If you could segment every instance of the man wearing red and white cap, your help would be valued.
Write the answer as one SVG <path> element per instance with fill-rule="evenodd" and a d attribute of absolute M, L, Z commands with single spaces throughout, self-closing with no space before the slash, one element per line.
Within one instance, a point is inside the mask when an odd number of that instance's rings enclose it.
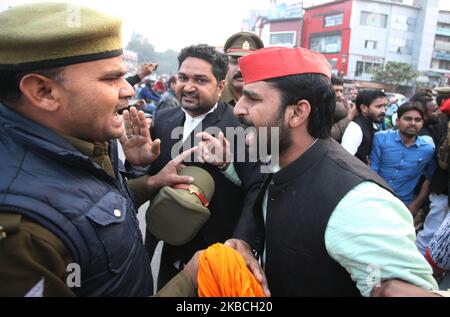
<path fill-rule="evenodd" d="M 436 288 L 431 268 L 413 245 L 415 236 L 412 218 L 408 210 L 399 199 L 395 197 L 387 184 L 360 161 L 346 152 L 340 145 L 329 137 L 335 102 L 335 95 L 330 83 L 331 69 L 323 55 L 303 48 L 265 48 L 238 60 L 245 81 L 243 95 L 234 108 L 234 113 L 245 126 L 255 128 L 260 136 L 266 127 L 279 129 L 279 153 L 271 153 L 272 157 L 279 155 L 280 168 L 267 178 L 254 212 L 243 216 L 235 233 L 235 238 L 226 243 L 239 250 L 247 260 L 255 275 L 274 296 L 353 296 L 388 295 L 397 279 L 407 282 L 408 288 L 400 288 L 399 295 L 427 295 Z M 260 255 L 267 278 L 266 280 L 251 253 L 251 249 Z"/>

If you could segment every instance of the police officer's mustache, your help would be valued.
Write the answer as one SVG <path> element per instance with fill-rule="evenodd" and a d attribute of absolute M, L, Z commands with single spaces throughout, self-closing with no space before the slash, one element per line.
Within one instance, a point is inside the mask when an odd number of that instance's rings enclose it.
<path fill-rule="evenodd" d="M 243 77 L 242 78 L 242 74 L 239 70 L 233 77 L 234 80 L 238 79 L 242 79 Z"/>

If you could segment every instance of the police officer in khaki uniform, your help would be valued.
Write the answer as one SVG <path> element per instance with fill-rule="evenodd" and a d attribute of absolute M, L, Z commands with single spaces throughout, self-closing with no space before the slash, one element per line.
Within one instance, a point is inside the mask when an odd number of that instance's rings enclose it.
<path fill-rule="evenodd" d="M 231 105 L 234 106 L 242 95 L 243 84 L 244 84 L 242 76 L 238 62 L 238 58 L 249 54 L 265 46 L 259 36 L 250 32 L 240 32 L 231 36 L 226 42 L 224 47 L 224 51 L 228 57 L 229 61 L 229 69 L 226 78 L 226 84 L 220 100 L 226 102 Z"/>
<path fill-rule="evenodd" d="M 32 290 L 34 296 L 146 296 L 153 295 L 153 285 L 149 258 L 144 247 L 137 219 L 137 207 L 163 186 L 193 182 L 191 177 L 176 174 L 183 157 L 191 156 L 192 151 L 188 151 L 170 162 L 155 176 L 144 176 L 130 180 L 118 158 L 117 141 L 119 137 L 128 161 L 134 166 L 148 165 L 159 156 L 159 141 L 152 141 L 144 113 L 133 109 L 124 111 L 123 120 L 117 113 L 128 106 L 127 99 L 134 96 L 134 91 L 124 77 L 126 70 L 122 60 L 121 21 L 85 7 L 73 7 L 64 3 L 39 3 L 14 7 L 0 13 L 0 122 L 0 150 L 1 156 L 0 177 L 0 296 L 25 296 Z M 195 258 L 159 295 L 195 295 L 197 265 Z"/>

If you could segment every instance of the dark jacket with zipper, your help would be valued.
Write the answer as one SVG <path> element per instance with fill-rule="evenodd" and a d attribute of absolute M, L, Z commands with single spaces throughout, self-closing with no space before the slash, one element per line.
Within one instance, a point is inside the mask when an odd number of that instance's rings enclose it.
<path fill-rule="evenodd" d="M 150 260 L 145 250 L 139 228 L 134 203 L 120 170 L 116 140 L 109 143 L 109 153 L 116 179 L 109 175 L 95 162 L 77 150 L 61 136 L 13 111 L 0 103 L 0 151 L 1 155 L 0 202 L 0 213 L 19 214 L 44 227 L 61 240 L 69 251 L 75 263 L 79 265 L 81 274 L 81 287 L 73 287 L 74 293 L 79 296 L 150 296 L 153 292 Z"/>

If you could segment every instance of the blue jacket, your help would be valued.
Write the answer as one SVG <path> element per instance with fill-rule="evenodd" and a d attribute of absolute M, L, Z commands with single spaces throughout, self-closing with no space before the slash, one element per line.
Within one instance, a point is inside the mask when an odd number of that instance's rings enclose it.
<path fill-rule="evenodd" d="M 22 116 L 0 103 L 0 212 L 16 213 L 24 215 L 49 230 L 62 240 L 72 255 L 74 262 L 81 266 L 81 287 L 72 289 L 78 296 L 148 296 L 152 294 L 153 286 L 149 258 L 144 248 L 136 216 L 137 212 L 126 184 L 119 171 L 119 164 L 116 141 L 110 141 L 109 153 L 117 179 L 111 177 L 95 162 L 77 150 L 58 134 Z"/>

